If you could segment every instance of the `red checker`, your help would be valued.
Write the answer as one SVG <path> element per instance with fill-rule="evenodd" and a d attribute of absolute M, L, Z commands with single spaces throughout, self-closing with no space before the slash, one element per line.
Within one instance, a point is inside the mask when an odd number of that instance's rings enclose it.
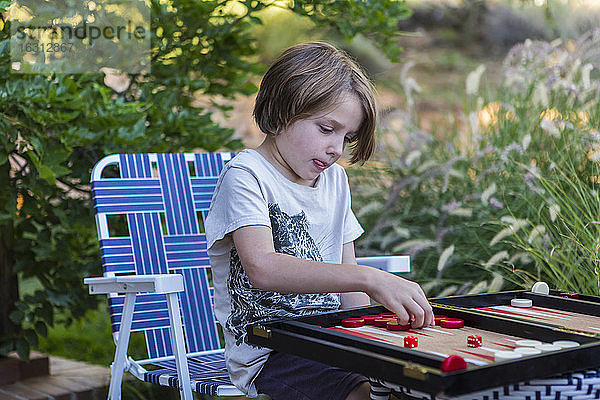
<path fill-rule="evenodd" d="M 440 368 L 442 372 L 451 372 L 466 369 L 467 365 L 466 361 L 461 356 L 455 355 L 450 355 L 442 362 Z"/>
<path fill-rule="evenodd" d="M 418 337 L 414 336 L 408 336 L 404 337 L 404 347 L 411 348 L 419 347 L 418 346 Z"/>
<path fill-rule="evenodd" d="M 386 327 L 388 322 L 392 319 L 386 318 L 378 318 L 373 321 L 373 325 L 377 327 Z"/>
<path fill-rule="evenodd" d="M 373 325 L 375 320 L 380 318 L 380 316 L 378 315 L 365 315 L 361 317 L 364 319 L 366 325 Z"/>
<path fill-rule="evenodd" d="M 482 337 L 478 335 L 472 335 L 467 337 L 467 346 L 470 347 L 474 348 L 479 347 L 482 345 Z"/>
<path fill-rule="evenodd" d="M 410 324 L 402 325 L 399 323 L 397 319 L 388 320 L 388 321 L 386 325 L 386 329 L 393 331 L 405 331 L 410 330 L 411 327 Z"/>
<path fill-rule="evenodd" d="M 385 313 L 380 313 L 379 316 L 381 318 L 397 318 L 397 315 L 395 313 L 387 312 Z"/>
<path fill-rule="evenodd" d="M 440 325 L 441 327 L 454 329 L 461 328 L 464 326 L 464 320 L 457 318 L 446 318 L 440 320 Z"/>
<path fill-rule="evenodd" d="M 346 318 L 341 321 L 343 327 L 350 328 L 355 328 L 360 327 L 365 325 L 365 323 L 364 319 L 360 318 Z"/>
<path fill-rule="evenodd" d="M 445 319 L 448 318 L 447 316 L 443 315 L 436 315 L 438 314 L 434 315 L 434 321 L 436 325 L 440 325 L 439 324 L 441 320 L 441 319 Z"/>

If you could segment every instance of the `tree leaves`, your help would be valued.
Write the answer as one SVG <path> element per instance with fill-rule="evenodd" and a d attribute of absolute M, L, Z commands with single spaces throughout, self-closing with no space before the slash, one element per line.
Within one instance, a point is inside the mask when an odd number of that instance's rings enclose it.
<path fill-rule="evenodd" d="M 194 150 L 241 149 L 241 140 L 233 138 L 233 131 L 214 123 L 209 109 L 199 105 L 198 99 L 233 98 L 239 94 L 248 95 L 256 91 L 255 77 L 265 69 L 256 61 L 256 40 L 250 33 L 251 26 L 262 23 L 255 13 L 273 5 L 272 1 L 244 0 L 245 12 L 237 12 L 230 1 L 151 0 L 152 60 L 151 73 L 129 74 L 126 89 L 114 90 L 105 83 L 105 75 L 100 73 L 70 74 L 11 74 L 9 22 L 0 26 L 0 181 L 3 189 L 0 195 L 0 228 L 11 226 L 11 237 L 2 238 L 12 245 L 15 265 L 0 265 L 0 268 L 10 268 L 23 279 L 35 277 L 44 288 L 21 298 L 10 317 L 16 323 L 27 327 L 19 338 L 0 338 L 0 353 L 16 349 L 23 358 L 36 342 L 35 333 L 45 335 L 59 314 L 67 320 L 82 317 L 87 309 L 96 307 L 101 298 L 88 295 L 81 278 L 100 274 L 100 259 L 89 192 L 91 167 L 105 155 L 113 153 L 177 152 Z M 288 7 L 314 20 L 319 25 L 341 30 L 348 39 L 360 32 L 370 35 L 391 54 L 397 54 L 397 46 L 392 45 L 397 20 L 408 16 L 404 1 L 382 0 L 301 0 Z M 12 1 L 0 1 L 0 12 L 10 5 Z"/>
<path fill-rule="evenodd" d="M 2 13 L 6 12 L 7 8 L 14 2 L 12 1 L 0 1 L 0 13 Z"/>
<path fill-rule="evenodd" d="M 319 25 L 331 26 L 338 31 L 348 40 L 360 33 L 372 39 L 387 55 L 392 60 L 397 61 L 402 50 L 397 44 L 395 39 L 400 33 L 397 27 L 399 21 L 410 17 L 411 12 L 407 7 L 405 1 L 391 0 L 367 0 L 363 1 L 341 0 L 330 0 L 326 1 L 296 1 L 289 7 L 294 11 L 306 15 Z"/>

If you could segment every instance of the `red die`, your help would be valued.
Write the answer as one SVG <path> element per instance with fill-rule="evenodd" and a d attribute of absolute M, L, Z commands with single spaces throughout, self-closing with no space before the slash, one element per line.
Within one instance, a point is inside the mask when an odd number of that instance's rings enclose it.
<path fill-rule="evenodd" d="M 467 337 L 467 346 L 475 348 L 476 347 L 480 347 L 482 344 L 482 337 L 478 335 L 472 335 Z"/>
<path fill-rule="evenodd" d="M 404 347 L 410 348 L 414 348 L 418 346 L 418 337 L 414 336 L 405 336 L 404 339 Z"/>

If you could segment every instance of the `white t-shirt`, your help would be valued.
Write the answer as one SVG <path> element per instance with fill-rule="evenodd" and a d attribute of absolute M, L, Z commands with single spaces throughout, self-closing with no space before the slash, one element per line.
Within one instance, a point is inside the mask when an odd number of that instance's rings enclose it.
<path fill-rule="evenodd" d="M 343 168 L 335 163 L 320 174 L 315 187 L 300 185 L 289 180 L 255 150 L 244 150 L 226 164 L 217 185 L 206 221 L 206 235 L 215 292 L 214 305 L 216 317 L 223 328 L 226 343 L 225 358 L 232 381 L 238 388 L 252 397 L 258 396 L 253 381 L 259 373 L 271 350 L 250 345 L 245 342 L 245 329 L 248 324 L 282 317 L 290 317 L 334 310 L 340 307 L 340 295 L 336 293 L 314 294 L 284 294 L 256 289 L 250 283 L 237 254 L 230 233 L 243 226 L 262 225 L 270 227 L 272 231 L 275 251 L 292 255 L 300 258 L 339 264 L 342 260 L 343 244 L 352 242 L 364 232 L 351 209 L 351 199 L 347 176 Z"/>

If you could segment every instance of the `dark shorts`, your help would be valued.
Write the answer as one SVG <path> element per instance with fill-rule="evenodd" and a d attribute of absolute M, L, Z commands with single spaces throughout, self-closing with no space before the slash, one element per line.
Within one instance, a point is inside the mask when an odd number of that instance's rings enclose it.
<path fill-rule="evenodd" d="M 255 382 L 258 392 L 269 395 L 272 400 L 343 400 L 360 384 L 369 380 L 365 377 L 345 370 L 284 353 L 272 352 Z"/>

